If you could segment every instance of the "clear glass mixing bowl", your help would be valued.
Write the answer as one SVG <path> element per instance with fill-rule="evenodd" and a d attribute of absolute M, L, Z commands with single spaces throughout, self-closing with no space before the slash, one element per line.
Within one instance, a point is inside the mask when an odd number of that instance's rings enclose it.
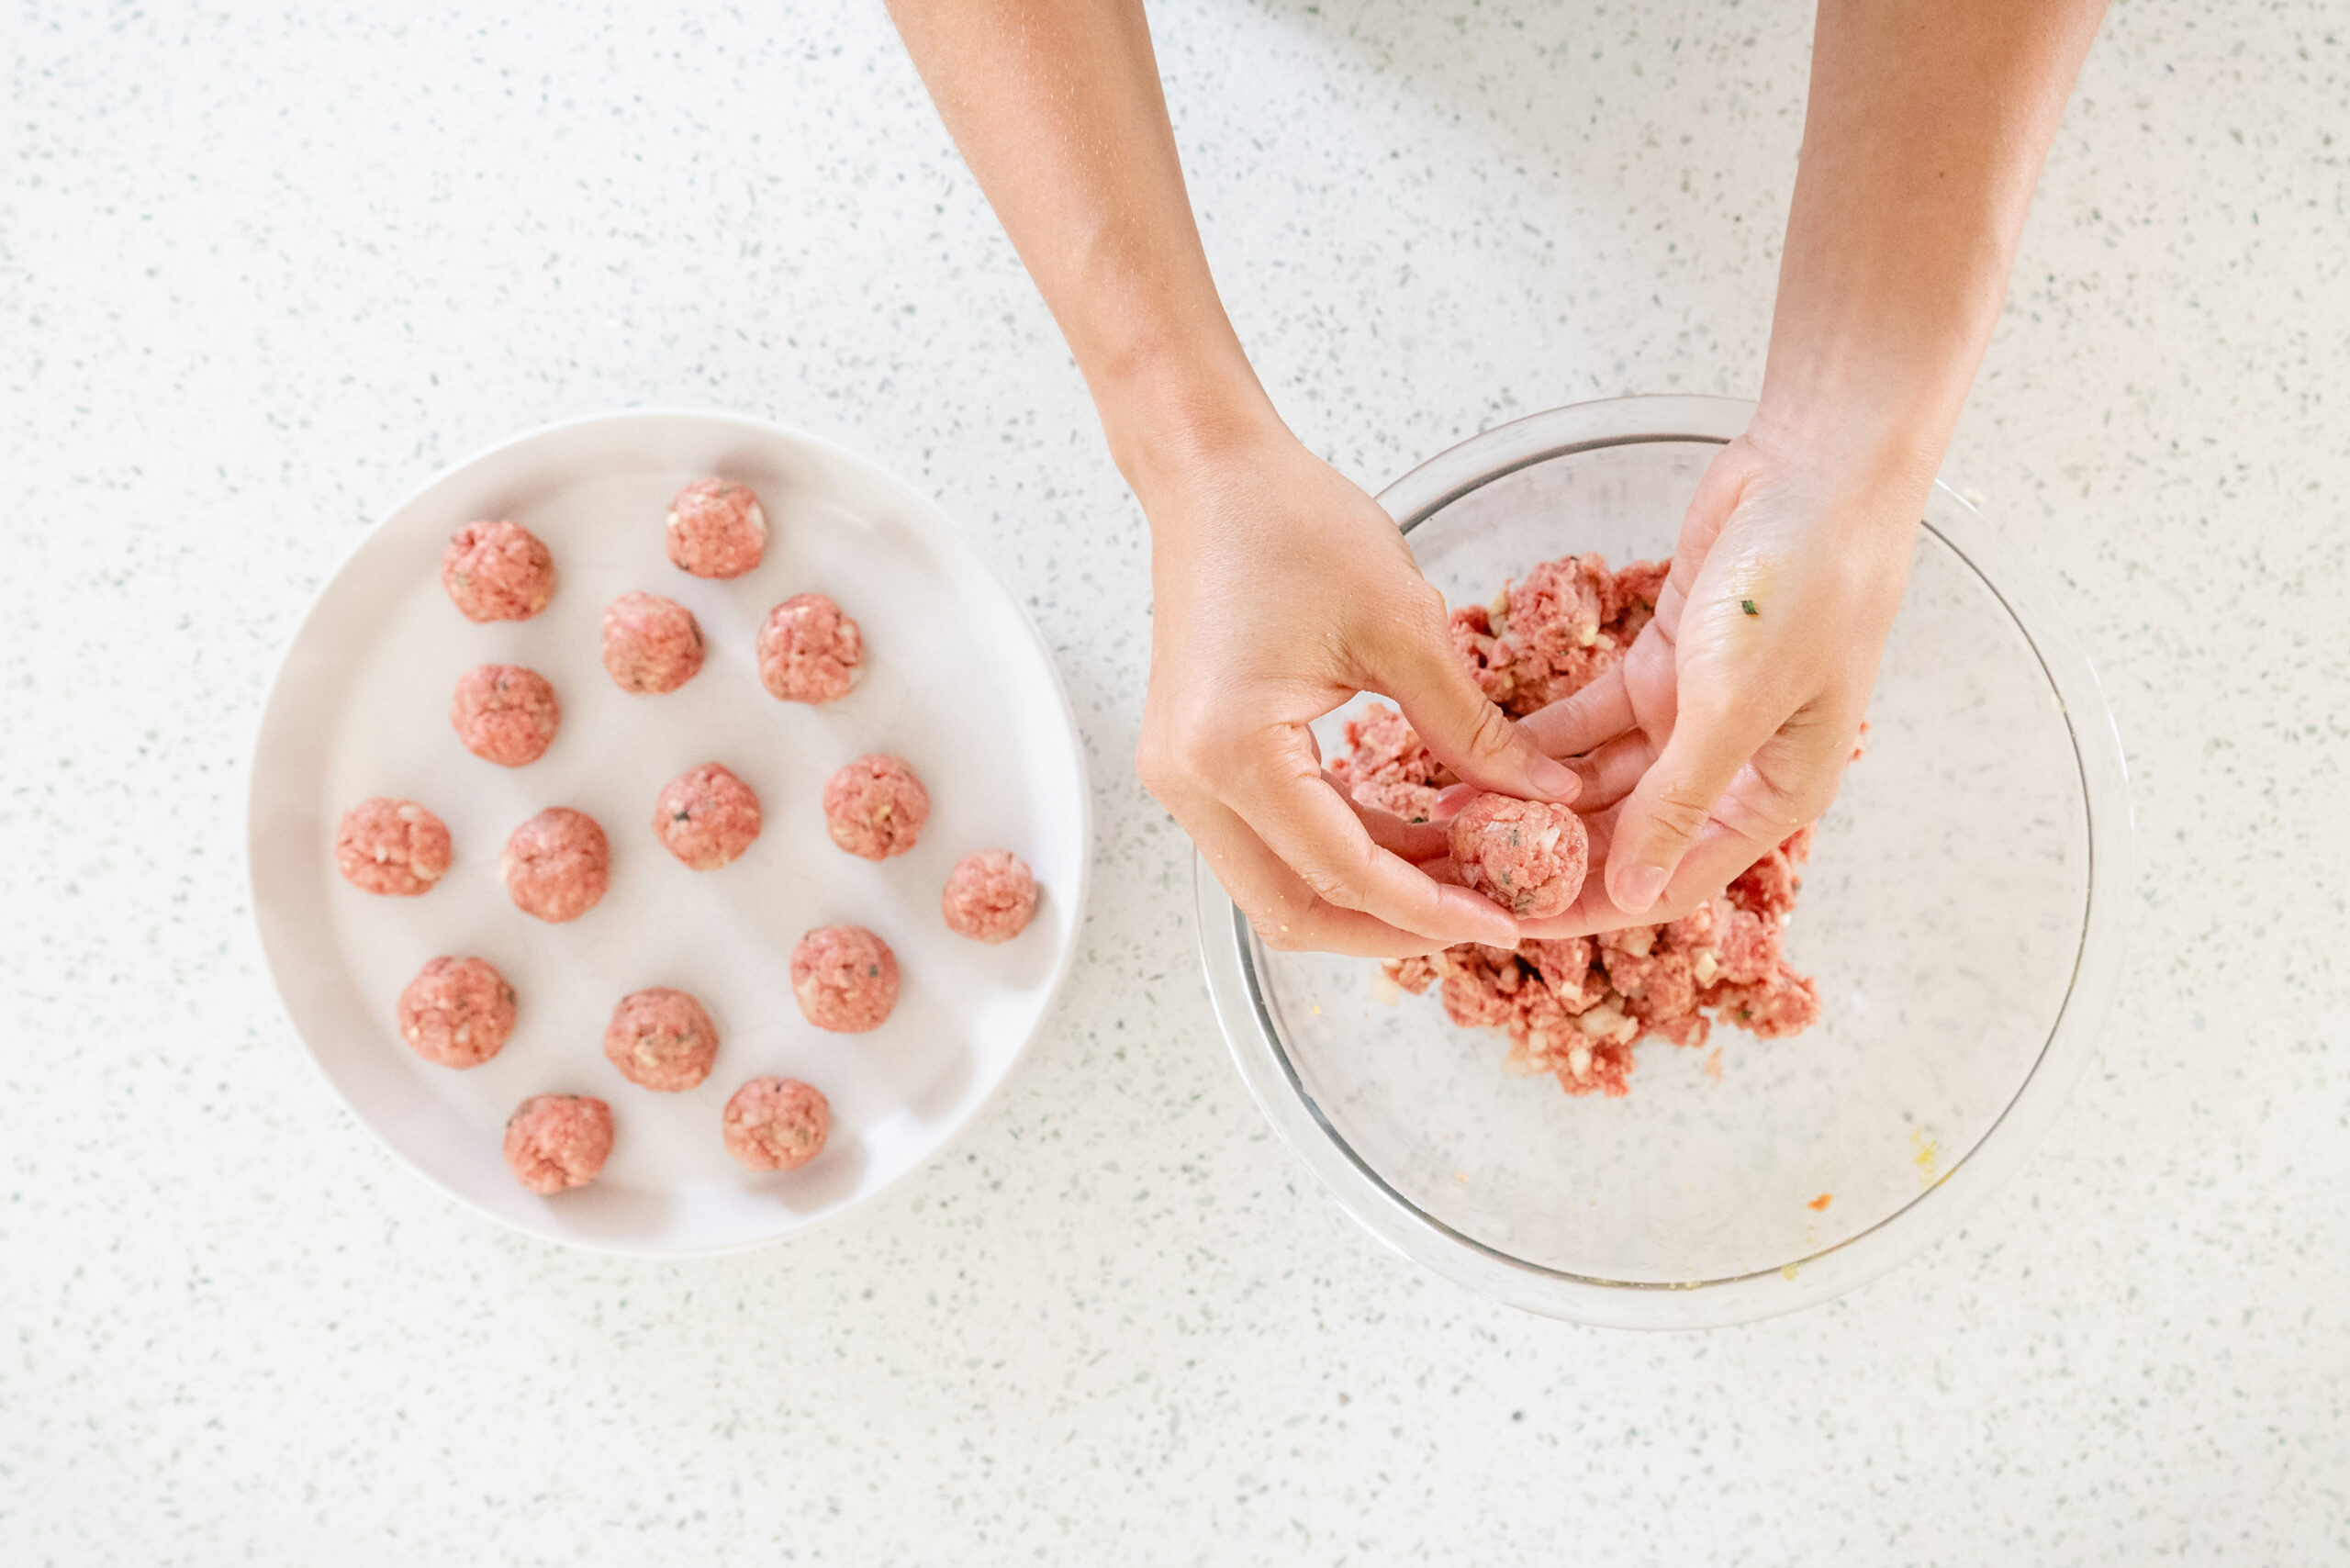
<path fill-rule="evenodd" d="M 1696 1327 L 1746 1320 L 1822 1301 L 1894 1267 L 1951 1230 L 2025 1159 L 2087 1060 L 2118 974 L 2130 878 L 2126 776 L 2118 737 L 2088 663 L 1964 500 L 1937 485 L 1872 705 L 1869 745 L 1820 827 L 1787 942 L 1791 959 L 1820 983 L 1824 1016 L 1805 1035 L 1771 1042 L 1718 1025 L 1718 1081 L 1699 1051 L 1644 1041 L 1628 1099 L 1568 1098 L 1549 1077 L 1505 1077 L 1501 1036 L 1451 1025 L 1435 996 L 1393 998 L 1371 960 L 1264 949 L 1203 863 L 1195 870 L 1203 954 L 1217 1014 L 1244 1080 L 1281 1135 L 1355 1217 L 1399 1251 L 1454 1281 L 1539 1313 L 1611 1327 Z M 1546 557 L 1595 549 L 1614 562 L 1668 555 L 1688 499 L 1713 453 L 1747 425 L 1751 403 L 1676 396 L 1560 408 L 1489 431 L 1424 465 L 1382 495 L 1431 580 L 1455 602 L 1478 600 Z M 1333 756 L 1348 706 L 1316 728 Z"/>

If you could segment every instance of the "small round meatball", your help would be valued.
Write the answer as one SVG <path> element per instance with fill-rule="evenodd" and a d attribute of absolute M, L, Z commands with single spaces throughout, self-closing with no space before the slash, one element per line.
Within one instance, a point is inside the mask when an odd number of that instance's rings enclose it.
<path fill-rule="evenodd" d="M 623 690 L 642 694 L 660 694 L 676 690 L 699 672 L 705 658 L 705 641 L 695 617 L 685 607 L 665 597 L 633 589 L 616 598 L 605 610 L 602 620 L 602 661 L 610 676 Z"/>
<path fill-rule="evenodd" d="M 861 757 L 835 771 L 822 791 L 822 809 L 832 840 L 845 851 L 877 862 L 912 850 L 930 808 L 926 790 L 902 758 L 877 753 Z"/>
<path fill-rule="evenodd" d="M 482 958 L 442 956 L 430 960 L 402 992 L 397 1004 L 398 1029 L 404 1040 L 427 1060 L 453 1069 L 471 1069 L 493 1058 L 509 1037 L 516 1023 L 517 999 L 513 988 L 494 967 Z"/>
<path fill-rule="evenodd" d="M 854 1033 L 871 1031 L 886 1021 L 893 1008 L 900 990 L 900 972 L 893 952 L 875 933 L 857 925 L 823 926 L 807 933 L 794 949 L 790 963 L 791 987 L 804 1016 L 812 1025 L 830 1031 Z"/>
<path fill-rule="evenodd" d="M 1497 904 L 1527 918 L 1543 918 L 1565 912 L 1581 890 L 1587 867 L 1588 843 L 1584 824 L 1565 806 L 1482 792 L 1468 802 L 1449 824 L 1450 859 L 1462 885 L 1482 892 Z"/>
<path fill-rule="evenodd" d="M 1030 868 L 1017 857 L 1003 849 L 989 849 L 969 854 L 957 862 L 945 885 L 941 909 L 948 927 L 960 935 L 988 944 L 1002 943 L 1021 934 L 1032 919 L 1038 901 L 1038 889 Z"/>
<path fill-rule="evenodd" d="M 792 1170 L 805 1165 L 820 1155 L 828 1138 L 831 1122 L 830 1105 L 822 1093 L 801 1081 L 765 1076 L 744 1083 L 728 1101 L 722 1117 L 723 1139 L 730 1153 L 743 1165 L 754 1170 Z"/>
<path fill-rule="evenodd" d="M 341 820 L 333 846 L 339 872 L 351 885 L 369 893 L 413 897 L 428 890 L 448 871 L 453 853 L 449 831 L 437 816 L 413 801 L 375 797 L 349 809 Z"/>
<path fill-rule="evenodd" d="M 709 1077 L 719 1045 L 715 1026 L 698 1000 L 682 991 L 655 987 L 626 995 L 615 1007 L 603 1039 L 605 1056 L 631 1081 L 655 1092 L 675 1092 L 694 1089 Z"/>
<path fill-rule="evenodd" d="M 547 605 L 555 588 L 554 560 L 546 546 L 527 530 L 509 521 L 470 522 L 453 535 L 442 559 L 442 581 L 452 600 L 467 619 L 476 622 L 528 620 Z"/>
<path fill-rule="evenodd" d="M 714 478 L 699 481 L 683 488 L 674 498 L 666 520 L 666 541 L 669 557 L 677 566 L 698 577 L 725 579 L 742 576 L 760 565 L 767 534 L 767 518 L 755 494 L 744 484 Z"/>
<path fill-rule="evenodd" d="M 752 789 L 722 765 L 711 763 L 694 767 L 665 786 L 658 798 L 652 825 L 664 845 L 688 867 L 700 871 L 720 868 L 738 857 L 761 833 L 761 804 Z"/>
<path fill-rule="evenodd" d="M 608 1103 L 593 1097 L 565 1094 L 542 1094 L 524 1101 L 510 1116 L 504 1134 L 503 1152 L 519 1181 L 528 1189 L 543 1196 L 584 1185 L 597 1179 L 615 1141 L 613 1122 Z"/>
<path fill-rule="evenodd" d="M 780 700 L 814 704 L 834 701 L 849 692 L 863 655 L 861 630 L 827 595 L 809 593 L 793 596 L 774 609 L 758 635 L 756 649 L 760 680 L 771 694 Z"/>
<path fill-rule="evenodd" d="M 457 683 L 450 720 L 465 747 L 479 757 L 507 767 L 520 767 L 538 759 L 551 744 L 560 722 L 560 706 L 553 686 L 543 676 L 523 666 L 483 664 L 466 672 Z"/>
<path fill-rule="evenodd" d="M 551 924 L 571 921 L 593 907 L 607 890 L 610 879 L 610 852 L 607 837 L 593 818 L 573 809 L 557 807 L 543 812 L 514 829 L 500 855 L 500 874 L 516 906 Z"/>

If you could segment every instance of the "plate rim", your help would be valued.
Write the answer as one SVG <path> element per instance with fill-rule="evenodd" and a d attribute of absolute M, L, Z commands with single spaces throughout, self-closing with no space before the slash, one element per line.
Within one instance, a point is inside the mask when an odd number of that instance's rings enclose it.
<path fill-rule="evenodd" d="M 1093 787 L 1086 744 L 1058 660 L 1034 618 L 994 565 L 933 498 L 878 463 L 822 435 L 762 416 L 717 408 L 662 404 L 609 409 L 543 421 L 475 447 L 405 490 L 344 548 L 271 657 L 264 691 L 243 749 L 241 833 L 247 913 L 241 924 L 259 953 L 277 1010 L 320 1086 L 402 1169 L 442 1198 L 506 1231 L 545 1244 L 610 1257 L 676 1260 L 731 1256 L 780 1245 L 827 1227 L 869 1204 L 949 1153 L 996 1105 L 1046 1027 L 1058 1017 L 1085 927 L 1096 853 Z M 292 1011 L 279 956 L 273 949 L 262 919 L 263 900 L 255 846 L 260 830 L 262 757 L 278 715 L 286 665 L 310 632 L 333 585 L 384 528 L 436 487 L 511 449 L 581 427 L 673 420 L 719 426 L 814 450 L 897 493 L 920 519 L 934 545 L 957 551 L 1013 610 L 1043 665 L 1070 744 L 1077 785 L 1078 866 L 1068 940 L 1053 960 L 1035 1017 L 991 1082 L 931 1150 L 875 1187 L 819 1215 L 800 1218 L 769 1235 L 695 1247 L 655 1247 L 533 1228 L 477 1202 L 418 1164 L 342 1092 Z"/>

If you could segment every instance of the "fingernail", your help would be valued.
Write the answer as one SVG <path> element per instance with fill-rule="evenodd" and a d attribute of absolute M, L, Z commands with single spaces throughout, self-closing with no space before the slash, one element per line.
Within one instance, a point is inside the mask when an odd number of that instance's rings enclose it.
<path fill-rule="evenodd" d="M 1644 865 L 1636 865 L 1627 868 L 1615 879 L 1614 900 L 1626 913 L 1636 914 L 1644 913 L 1657 902 L 1669 879 L 1669 871 L 1664 868 Z"/>
<path fill-rule="evenodd" d="M 1560 801 L 1570 800 L 1580 789 L 1580 778 L 1572 768 L 1553 758 L 1539 756 L 1528 766 L 1528 781 L 1543 794 Z"/>

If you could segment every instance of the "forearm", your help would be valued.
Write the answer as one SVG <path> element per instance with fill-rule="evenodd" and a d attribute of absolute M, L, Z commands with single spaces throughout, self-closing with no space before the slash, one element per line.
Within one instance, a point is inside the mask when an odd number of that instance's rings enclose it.
<path fill-rule="evenodd" d="M 1213 285 L 1186 192 L 1140 0 L 889 0 L 894 20 L 945 120 L 1064 333 L 1094 395 L 1113 454 L 1129 480 L 1146 486 L 1155 466 L 1183 461 L 1186 449 L 1272 420 Z"/>
<path fill-rule="evenodd" d="M 2033 187 L 2069 92 L 2103 10 L 2103 0 L 1820 0 L 1800 172 L 1789 219 L 1757 435 L 1763 442 L 1841 452 L 1924 481 L 1939 464 L 1998 317 Z"/>

